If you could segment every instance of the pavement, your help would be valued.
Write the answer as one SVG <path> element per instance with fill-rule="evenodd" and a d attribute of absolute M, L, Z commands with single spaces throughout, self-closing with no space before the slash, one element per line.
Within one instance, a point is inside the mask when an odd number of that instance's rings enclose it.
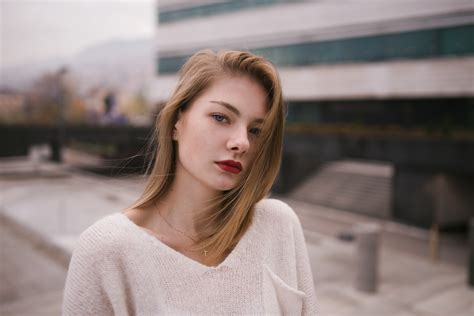
<path fill-rule="evenodd" d="M 431 260 L 426 237 L 417 236 L 418 231 L 409 235 L 410 230 L 405 227 L 395 227 L 378 222 L 382 229 L 380 245 L 378 274 L 379 282 L 377 293 L 372 294 L 364 293 L 355 289 L 357 248 L 355 242 L 344 242 L 329 235 L 348 231 L 359 222 L 377 222 L 372 219 L 365 221 L 351 213 L 348 217 L 353 216 L 353 224 L 349 226 L 341 221 L 331 227 L 331 222 L 323 217 L 317 217 L 317 212 L 328 211 L 320 207 L 299 202 L 286 200 L 298 212 L 306 232 L 307 246 L 313 270 L 313 275 L 322 315 L 347 316 L 377 316 L 381 315 L 400 316 L 474 316 L 474 289 L 467 286 L 467 270 L 464 265 L 450 263 L 449 260 Z M 307 229 L 316 225 L 324 227 L 324 235 L 313 229 Z M 312 211 L 312 221 L 304 212 Z M 398 235 L 404 235 L 399 240 Z"/>
<path fill-rule="evenodd" d="M 300 217 L 305 233 L 321 314 L 329 316 L 369 315 L 406 316 L 474 316 L 474 289 L 467 285 L 466 246 L 463 242 L 441 238 L 436 259 L 433 259 L 429 241 L 431 232 L 357 214 L 349 213 L 283 197 L 279 197 L 291 205 Z M 0 164 L 0 215 L 1 249 L 0 315 L 60 315 L 62 292 L 70 256 L 80 233 L 94 222 L 104 216 L 121 210 L 133 202 L 143 189 L 144 179 L 140 177 L 109 178 L 83 172 L 66 166 L 23 159 L 1 159 Z M 355 224 L 368 222 L 377 223 L 381 228 L 377 292 L 370 294 L 355 289 L 356 241 L 344 241 L 338 238 L 342 232 L 350 236 Z"/>

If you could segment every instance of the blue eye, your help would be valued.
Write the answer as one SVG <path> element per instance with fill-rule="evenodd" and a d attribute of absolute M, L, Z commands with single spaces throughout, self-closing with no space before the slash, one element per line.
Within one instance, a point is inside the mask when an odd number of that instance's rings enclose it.
<path fill-rule="evenodd" d="M 214 119 L 215 120 L 218 122 L 223 122 L 227 121 L 226 117 L 222 115 L 218 114 L 213 114 L 212 116 Z"/>
<path fill-rule="evenodd" d="M 250 128 L 250 133 L 251 133 L 256 136 L 259 136 L 261 132 L 261 129 L 257 128 L 252 128 L 251 130 Z"/>

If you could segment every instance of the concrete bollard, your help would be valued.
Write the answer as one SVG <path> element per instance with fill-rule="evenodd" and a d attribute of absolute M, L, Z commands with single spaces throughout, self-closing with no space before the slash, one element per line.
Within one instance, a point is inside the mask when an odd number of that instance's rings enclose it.
<path fill-rule="evenodd" d="M 470 219 L 469 226 L 469 254 L 468 273 L 468 282 L 470 287 L 474 287 L 474 217 Z"/>
<path fill-rule="evenodd" d="M 369 293 L 374 293 L 377 291 L 378 283 L 379 240 L 380 231 L 381 229 L 379 225 L 369 223 L 357 224 L 354 230 L 356 237 L 357 246 L 356 253 L 356 273 L 355 286 L 357 290 Z"/>
<path fill-rule="evenodd" d="M 51 151 L 48 145 L 46 144 L 42 144 L 38 145 L 34 145 L 29 147 L 28 155 L 30 162 L 35 163 L 33 164 L 38 164 L 43 161 L 49 160 L 51 156 Z"/>
<path fill-rule="evenodd" d="M 42 145 L 34 145 L 29 147 L 28 156 L 32 166 L 33 172 L 39 172 L 41 168 L 41 163 L 49 159 L 51 155 L 50 149 L 49 149 L 48 145 L 44 144 L 40 144 Z"/>

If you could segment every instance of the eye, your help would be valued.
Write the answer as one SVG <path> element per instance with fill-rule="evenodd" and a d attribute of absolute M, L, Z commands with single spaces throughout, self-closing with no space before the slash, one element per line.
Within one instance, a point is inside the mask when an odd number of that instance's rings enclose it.
<path fill-rule="evenodd" d="M 215 121 L 219 122 L 224 123 L 228 121 L 226 117 L 224 115 L 218 114 L 212 114 L 211 116 L 213 117 Z"/>
<path fill-rule="evenodd" d="M 250 133 L 256 136 L 259 136 L 261 132 L 261 129 L 259 128 L 253 128 L 249 130 Z"/>

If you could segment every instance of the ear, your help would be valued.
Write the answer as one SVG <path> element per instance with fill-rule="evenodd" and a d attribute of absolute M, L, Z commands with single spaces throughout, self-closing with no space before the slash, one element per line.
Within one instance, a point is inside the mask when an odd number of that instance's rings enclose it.
<path fill-rule="evenodd" d="M 176 141 L 177 139 L 178 141 L 178 134 L 182 124 L 182 113 L 180 110 L 178 113 L 178 117 L 176 122 L 173 128 L 172 135 L 172 139 Z"/>

